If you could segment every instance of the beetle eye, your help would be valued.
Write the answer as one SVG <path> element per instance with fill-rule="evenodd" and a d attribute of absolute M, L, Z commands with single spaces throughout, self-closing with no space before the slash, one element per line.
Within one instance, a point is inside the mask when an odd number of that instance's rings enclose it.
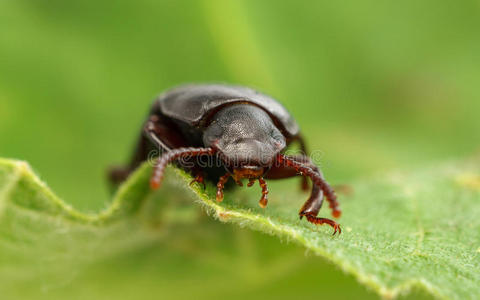
<path fill-rule="evenodd" d="M 207 145 L 213 145 L 216 141 L 218 144 L 218 141 L 221 137 L 223 133 L 223 129 L 216 123 L 214 123 L 209 126 L 205 132 L 203 138 L 204 143 Z"/>
<path fill-rule="evenodd" d="M 278 132 L 274 130 L 272 130 L 271 135 L 273 139 L 279 141 L 283 141 L 284 138 L 283 135 L 282 135 Z"/>
<path fill-rule="evenodd" d="M 276 139 L 274 143 L 278 148 L 283 148 L 285 145 L 285 141 L 281 139 Z"/>
<path fill-rule="evenodd" d="M 273 140 L 274 145 L 278 148 L 283 148 L 285 145 L 285 140 L 283 135 L 282 135 L 278 132 L 274 131 L 273 130 L 271 135 Z"/>

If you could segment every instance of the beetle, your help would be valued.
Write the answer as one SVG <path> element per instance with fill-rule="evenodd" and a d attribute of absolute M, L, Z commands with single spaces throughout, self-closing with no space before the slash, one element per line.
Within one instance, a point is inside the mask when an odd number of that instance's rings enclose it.
<path fill-rule="evenodd" d="M 174 162 L 191 171 L 195 178 L 192 183 L 197 182 L 205 186 L 205 177 L 212 179 L 218 178 L 216 198 L 218 202 L 223 201 L 223 191 L 226 183 L 231 177 L 237 185 L 242 185 L 242 179 L 247 179 L 250 187 L 258 180 L 262 190 L 262 195 L 259 204 L 263 209 L 268 203 L 268 189 L 265 179 L 281 179 L 299 175 L 303 176 L 302 187 L 305 190 L 309 188 L 307 177 L 313 182 L 310 196 L 299 211 L 300 220 L 304 217 L 311 223 L 319 225 L 327 224 L 333 227 L 334 235 L 341 230 L 340 225 L 331 219 L 317 217 L 325 196 L 335 218 L 340 217 L 341 213 L 335 192 L 325 180 L 320 170 L 307 155 L 305 143 L 297 123 L 285 108 L 279 102 L 268 96 L 247 87 L 221 84 L 190 84 L 171 89 L 159 96 L 154 102 L 140 136 L 136 150 L 128 167 L 113 169 L 110 174 L 111 180 L 116 183 L 122 181 L 157 149 L 161 151 L 155 165 L 150 181 L 151 189 L 160 188 L 166 166 L 170 163 Z M 284 150 L 294 142 L 299 144 L 302 155 L 286 155 Z"/>

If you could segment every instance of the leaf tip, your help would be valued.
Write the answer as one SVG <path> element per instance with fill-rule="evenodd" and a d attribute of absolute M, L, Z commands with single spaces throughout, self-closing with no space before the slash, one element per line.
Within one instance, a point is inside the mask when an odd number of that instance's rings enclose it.
<path fill-rule="evenodd" d="M 25 174 L 26 173 L 32 173 L 32 170 L 29 164 L 25 161 L 18 161 L 15 163 L 17 168 L 20 172 Z"/>

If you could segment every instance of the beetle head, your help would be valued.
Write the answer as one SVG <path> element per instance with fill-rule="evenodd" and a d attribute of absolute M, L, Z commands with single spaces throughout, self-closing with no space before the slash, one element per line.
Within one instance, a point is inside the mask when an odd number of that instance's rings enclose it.
<path fill-rule="evenodd" d="M 217 150 L 219 156 L 229 171 L 237 178 L 259 178 L 273 165 L 276 155 L 285 148 L 286 142 L 285 138 L 265 111 L 258 107 L 247 104 L 237 104 L 224 108 L 215 114 L 203 137 L 204 144 Z"/>

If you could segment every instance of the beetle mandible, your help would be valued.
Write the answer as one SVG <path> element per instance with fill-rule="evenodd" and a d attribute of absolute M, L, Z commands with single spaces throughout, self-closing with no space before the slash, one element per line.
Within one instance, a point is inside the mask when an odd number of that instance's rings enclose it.
<path fill-rule="evenodd" d="M 165 168 L 169 163 L 182 161 L 181 166 L 191 171 L 195 177 L 194 181 L 203 184 L 206 175 L 213 179 L 218 178 L 216 200 L 222 202 L 224 185 L 231 178 L 240 186 L 242 179 L 248 179 L 251 187 L 257 179 L 263 191 L 259 204 L 262 208 L 267 205 L 268 188 L 265 179 L 281 179 L 299 175 L 303 176 L 302 186 L 304 190 L 308 189 L 308 177 L 313 182 L 310 196 L 299 211 L 300 218 L 304 217 L 313 224 L 327 224 L 333 227 L 334 233 L 341 232 L 340 225 L 331 219 L 317 217 L 325 195 L 334 217 L 339 218 L 341 213 L 335 192 L 325 180 L 320 170 L 307 155 L 305 144 L 296 121 L 281 104 L 272 98 L 247 87 L 217 84 L 200 84 L 196 85 L 186 85 L 174 88 L 161 95 L 155 100 L 138 142 L 137 149 L 128 167 L 114 169 L 110 175 L 113 182 L 121 182 L 141 163 L 149 158 L 150 151 L 160 149 L 161 153 L 154 168 L 150 183 L 153 189 L 160 188 Z M 302 155 L 285 155 L 284 150 L 293 142 L 299 143 Z M 200 157 L 207 158 L 208 165 Z"/>

